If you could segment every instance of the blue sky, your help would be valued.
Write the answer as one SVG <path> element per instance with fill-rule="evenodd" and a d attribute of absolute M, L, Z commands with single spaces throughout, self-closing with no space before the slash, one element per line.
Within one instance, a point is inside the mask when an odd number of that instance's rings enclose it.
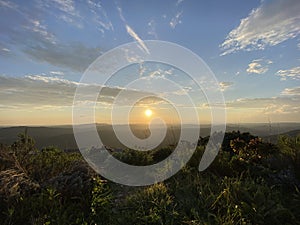
<path fill-rule="evenodd" d="M 233 0 L 223 1 L 219 0 L 205 1 L 190 0 L 142 1 L 135 0 L 125 1 L 67 0 L 46 0 L 18 1 L 0 0 L 0 117 L 0 124 L 5 125 L 36 124 L 63 124 L 71 122 L 71 106 L 76 86 L 87 66 L 102 54 L 119 45 L 138 40 L 160 40 L 174 42 L 191 50 L 202 58 L 212 70 L 219 82 L 227 104 L 228 122 L 232 123 L 255 122 L 267 122 L 271 120 L 275 122 L 300 122 L 299 114 L 300 110 L 300 0 L 259 0 L 243 1 Z"/>

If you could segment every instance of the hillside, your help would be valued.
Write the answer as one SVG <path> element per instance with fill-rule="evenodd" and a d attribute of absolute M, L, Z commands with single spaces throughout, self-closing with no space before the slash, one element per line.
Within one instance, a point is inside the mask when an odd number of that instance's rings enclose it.
<path fill-rule="evenodd" d="M 86 225 L 90 224 L 117 225 L 147 224 L 151 225 L 164 224 L 171 224 L 175 225 L 190 224 L 300 224 L 300 213 L 299 209 L 300 201 L 300 156 L 299 139 L 285 137 L 276 145 L 264 142 L 249 133 L 231 132 L 225 134 L 225 139 L 231 144 L 222 149 L 214 161 L 206 171 L 198 172 L 198 165 L 206 146 L 200 143 L 188 164 L 172 177 L 162 182 L 143 187 L 132 187 L 118 184 L 105 179 L 91 169 L 78 152 L 72 153 L 67 153 L 55 148 L 49 147 L 41 151 L 37 149 L 32 139 L 24 135 L 15 140 L 14 145 L 0 145 L 0 224 L 7 225 L 29 225 L 56 224 L 60 225 L 71 224 Z M 112 152 L 113 156 L 126 163 L 139 166 L 153 164 L 163 159 L 173 151 L 170 147 L 153 151 L 142 152 L 127 150 L 120 152 Z"/>
<path fill-rule="evenodd" d="M 26 127 L 28 134 L 35 139 L 37 148 L 41 148 L 49 146 L 54 146 L 63 149 L 77 149 L 77 145 L 73 133 L 73 128 L 70 126 L 60 126 L 48 127 L 44 126 L 38 127 L 27 127 L 23 126 L 0 128 L 0 143 L 12 144 L 20 133 L 24 133 Z M 279 135 L 288 135 L 295 138 L 299 132 L 300 124 L 283 123 L 275 125 L 270 129 L 270 124 L 244 124 L 238 125 L 228 124 L 226 130 L 228 132 L 234 131 L 249 132 L 260 137 L 275 144 Z M 115 148 L 124 148 L 124 146 L 119 142 L 114 133 L 111 125 L 105 124 L 98 124 L 97 126 L 98 132 L 105 145 Z M 158 148 L 166 146 L 174 143 L 178 136 L 180 131 L 178 126 L 173 126 L 168 129 L 166 138 Z M 140 138 L 144 138 L 150 135 L 146 125 L 132 125 L 132 130 L 135 135 Z M 200 136 L 204 137 L 210 135 L 210 129 L 209 125 L 203 125 L 200 129 Z M 124 125 L 117 125 L 115 130 L 119 130 L 122 132 Z M 195 126 L 191 125 L 185 125 L 188 126 L 191 132 L 194 132 Z"/>

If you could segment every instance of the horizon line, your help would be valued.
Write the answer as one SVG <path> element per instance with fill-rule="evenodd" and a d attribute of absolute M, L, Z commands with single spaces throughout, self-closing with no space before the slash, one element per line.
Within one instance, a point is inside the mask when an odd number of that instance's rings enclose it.
<path fill-rule="evenodd" d="M 74 124 L 55 124 L 51 125 L 43 124 L 5 124 L 1 125 L 0 123 L 0 128 L 17 127 L 49 127 L 68 126 L 74 126 Z M 235 123 L 229 122 L 231 123 L 225 123 L 226 126 L 227 125 L 241 125 L 246 124 L 244 125 L 251 124 L 300 124 L 300 121 L 295 121 L 293 122 L 289 121 L 287 122 L 283 121 L 279 121 L 281 122 L 270 122 L 272 123 L 266 122 L 251 122 Z M 173 126 L 188 125 L 206 126 L 211 126 L 211 123 L 202 123 L 204 124 L 198 123 L 200 124 L 194 123 L 187 123 L 183 124 L 177 123 L 170 124 L 172 123 L 166 123 L 167 126 Z M 104 125 L 111 126 L 114 124 L 108 123 L 95 123 L 95 124 L 98 125 Z M 150 124 L 144 123 L 132 123 L 129 125 L 148 125 Z M 126 123 L 120 123 L 116 124 L 113 125 L 117 126 L 123 126 L 128 124 Z M 87 125 L 94 124 L 94 123 L 89 123 L 91 124 L 75 124 L 78 125 Z M 225 124 L 218 123 L 214 125 L 224 125 Z M 164 125 L 162 124 L 153 124 L 159 126 Z"/>

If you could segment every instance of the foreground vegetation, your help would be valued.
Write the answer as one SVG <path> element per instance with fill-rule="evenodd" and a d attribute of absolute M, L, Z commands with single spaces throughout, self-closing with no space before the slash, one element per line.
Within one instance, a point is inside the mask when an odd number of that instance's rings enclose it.
<path fill-rule="evenodd" d="M 226 133 L 222 149 L 213 163 L 205 172 L 199 173 L 197 168 L 208 138 L 200 138 L 197 149 L 189 163 L 177 174 L 164 182 L 145 187 L 128 187 L 109 182 L 94 173 L 84 161 L 79 153 L 66 153 L 58 149 L 51 147 L 40 150 L 36 148 L 32 139 L 24 134 L 20 135 L 18 140 L 11 146 L 0 146 L 0 224 L 107 224 L 185 224 L 189 225 L 202 224 L 300 224 L 300 137 L 292 138 L 280 137 L 277 145 L 262 142 L 259 138 L 246 133 L 233 132 Z M 114 154 L 114 156 L 125 162 L 135 165 L 145 165 L 160 161 L 172 152 L 171 147 L 150 152 L 139 152 L 128 150 Z"/>

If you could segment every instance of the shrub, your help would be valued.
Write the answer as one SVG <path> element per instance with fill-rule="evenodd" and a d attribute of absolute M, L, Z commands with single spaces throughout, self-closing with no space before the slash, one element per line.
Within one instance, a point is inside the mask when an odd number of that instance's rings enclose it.
<path fill-rule="evenodd" d="M 176 222 L 178 219 L 178 214 L 176 210 L 176 205 L 174 202 L 174 197 L 170 195 L 167 187 L 163 183 L 159 183 L 145 188 L 138 191 L 128 196 L 123 204 L 124 210 L 122 215 L 121 224 L 153 224 L 157 225 L 162 224 L 177 224 Z"/>
<path fill-rule="evenodd" d="M 300 136 L 295 137 L 281 136 L 280 136 L 278 140 L 278 146 L 282 154 L 290 159 L 291 159 L 292 165 L 290 166 L 293 166 L 295 173 L 298 179 L 300 179 Z"/>
<path fill-rule="evenodd" d="M 23 135 L 11 146 L 1 146 L 0 156 L 1 168 L 1 185 L 0 224 L 118 224 L 232 224 L 300 224 L 300 202 L 299 181 L 294 175 L 299 165 L 299 138 L 281 137 L 277 146 L 263 142 L 259 139 L 247 133 L 232 132 L 227 134 L 227 143 L 231 149 L 222 148 L 213 163 L 206 171 L 199 173 L 198 166 L 204 150 L 205 145 L 198 146 L 188 165 L 175 175 L 164 182 L 145 187 L 127 187 L 105 181 L 90 171 L 79 153 L 66 153 L 58 149 L 51 147 L 40 150 L 36 149 L 33 140 Z M 131 164 L 140 165 L 147 165 L 165 158 L 172 152 L 171 148 L 142 152 L 131 150 L 113 153 L 119 158 Z M 11 185 L 20 192 L 16 195 L 8 196 Z M 25 182 L 39 188 L 29 188 L 30 192 L 25 192 Z M 287 158 L 288 165 L 278 163 Z M 283 177 L 289 186 L 283 185 Z M 203 139 L 198 143 L 205 143 L 207 139 Z M 271 164 L 277 164 L 276 170 Z"/>
<path fill-rule="evenodd" d="M 113 200 L 111 191 L 106 181 L 102 180 L 98 177 L 95 177 L 93 180 L 91 203 L 90 210 L 91 208 L 91 222 L 94 224 L 104 224 L 102 225 L 111 224 L 113 221 L 112 212 Z"/>

